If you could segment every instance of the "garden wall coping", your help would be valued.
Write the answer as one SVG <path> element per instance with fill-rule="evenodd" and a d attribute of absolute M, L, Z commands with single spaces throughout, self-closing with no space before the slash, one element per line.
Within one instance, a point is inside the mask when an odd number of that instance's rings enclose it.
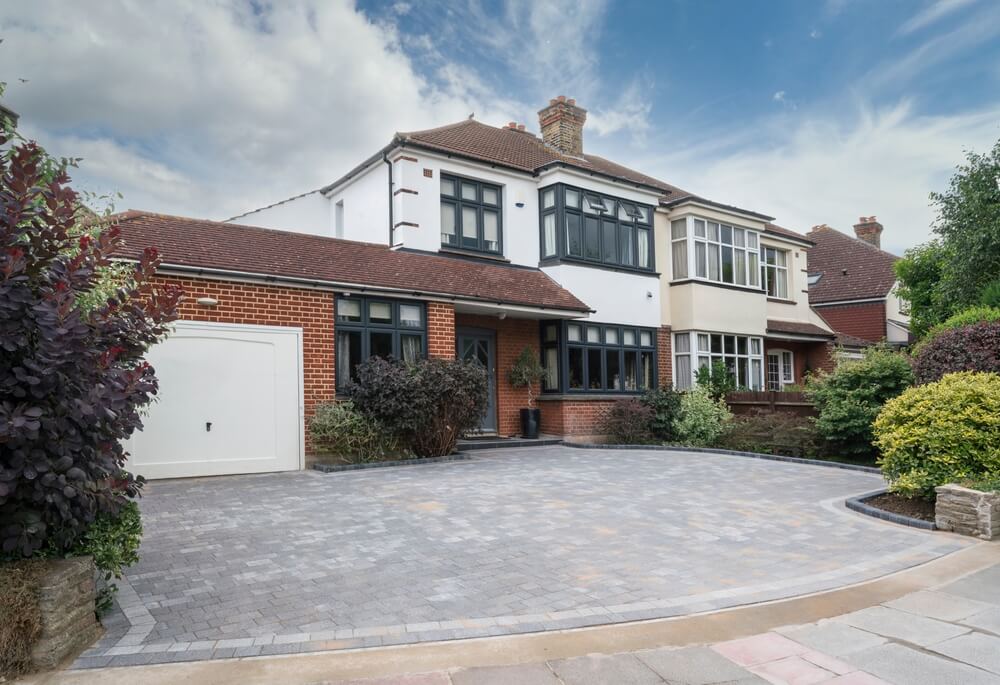
<path fill-rule="evenodd" d="M 948 484 L 936 488 L 937 497 L 935 511 L 935 523 L 939 529 L 951 531 L 960 534 L 987 540 L 1000 538 L 1000 492 L 986 492 L 964 487 L 954 484 Z"/>

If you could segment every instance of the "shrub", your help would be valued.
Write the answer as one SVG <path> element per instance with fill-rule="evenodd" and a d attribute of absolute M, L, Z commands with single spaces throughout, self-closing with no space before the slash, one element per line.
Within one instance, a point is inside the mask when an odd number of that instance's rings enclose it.
<path fill-rule="evenodd" d="M 654 411 L 640 400 L 635 398 L 617 400 L 613 405 L 604 419 L 603 431 L 608 437 L 609 442 L 613 444 L 647 444 L 655 441 L 651 428 L 654 418 Z"/>
<path fill-rule="evenodd" d="M 922 345 L 914 358 L 914 372 L 918 383 L 926 383 L 936 381 L 946 374 L 961 371 L 1000 372 L 1000 321 L 978 323 L 960 328 L 944 331 Z"/>
<path fill-rule="evenodd" d="M 992 306 L 975 306 L 963 310 L 951 316 L 941 323 L 934 326 L 927 334 L 920 345 L 914 351 L 919 352 L 920 347 L 941 333 L 982 322 L 993 322 L 1000 321 L 1000 308 Z"/>
<path fill-rule="evenodd" d="M 363 463 L 381 460 L 400 452 L 399 440 L 376 419 L 357 410 L 352 401 L 342 401 L 319 405 L 309 424 L 312 442 L 321 449 L 339 457 L 347 463 Z"/>
<path fill-rule="evenodd" d="M 700 367 L 696 374 L 696 384 L 706 389 L 713 398 L 721 400 L 727 393 L 735 391 L 737 386 L 735 375 L 728 370 L 725 363 L 720 360 L 716 360 L 711 367 Z"/>
<path fill-rule="evenodd" d="M 93 557 L 95 565 L 102 577 L 104 585 L 98 593 L 96 610 L 101 613 L 111 608 L 117 586 L 111 579 L 121 579 L 124 569 L 136 563 L 139 559 L 138 552 L 143 531 L 139 508 L 136 502 L 130 500 L 116 513 L 100 513 L 68 555 L 73 556 L 89 555 Z"/>
<path fill-rule="evenodd" d="M 640 400 L 641 404 L 648 408 L 651 413 L 648 429 L 652 439 L 659 443 L 672 442 L 676 440 L 675 424 L 680 415 L 682 393 L 669 388 L 662 389 L 658 388 L 646 392 Z"/>
<path fill-rule="evenodd" d="M 996 310 L 1000 315 L 1000 279 L 988 285 L 983 291 L 980 296 L 980 304 L 984 307 Z"/>
<path fill-rule="evenodd" d="M 65 163 L 55 163 L 34 143 L 16 142 L 0 155 L 0 280 L 0 443 L 4 457 L 0 469 L 0 558 L 29 557 L 48 544 L 61 551 L 72 549 L 100 512 L 115 514 L 129 498 L 137 496 L 143 481 L 125 471 L 124 441 L 141 425 L 141 412 L 158 390 L 153 368 L 142 359 L 147 349 L 167 332 L 167 324 L 176 317 L 177 290 L 154 291 L 149 284 L 158 263 L 155 251 L 147 249 L 124 287 L 114 288 L 98 304 L 88 297 L 104 285 L 103 275 L 120 240 L 117 226 L 82 229 L 84 212 L 70 186 Z M 10 132 L 0 130 L 0 149 L 12 140 Z"/>
<path fill-rule="evenodd" d="M 913 383 L 913 373 L 907 358 L 886 348 L 875 346 L 866 349 L 864 357 L 859 360 L 843 360 L 832 373 L 821 373 L 811 381 L 807 391 L 818 411 L 816 426 L 829 451 L 847 457 L 871 458 L 874 454 L 872 423 L 886 401 L 900 394 Z"/>
<path fill-rule="evenodd" d="M 935 382 L 911 388 L 885 405 L 875 422 L 876 443 L 882 451 L 881 468 L 893 491 L 908 496 L 932 496 L 935 486 L 968 479 L 983 480 L 1000 477 L 1000 374 L 961 372 L 947 375 Z"/>
<path fill-rule="evenodd" d="M 689 446 L 702 447 L 712 445 L 721 435 L 727 422 L 731 419 L 732 415 L 723 399 L 714 399 L 706 388 L 698 385 L 683 394 L 681 401 L 681 415 L 675 423 L 675 433 L 678 443 Z"/>
<path fill-rule="evenodd" d="M 349 384 L 348 391 L 357 409 L 377 421 L 420 457 L 444 456 L 453 452 L 458 438 L 464 432 L 476 427 L 486 410 L 488 398 L 488 381 L 486 371 L 474 362 L 430 358 L 410 363 L 373 357 L 357 367 L 357 380 Z"/>
<path fill-rule="evenodd" d="M 725 430 L 717 442 L 718 446 L 727 449 L 797 457 L 813 457 L 818 455 L 820 440 L 814 421 L 809 417 L 800 416 L 791 412 L 758 409 L 746 414 L 736 416 L 726 425 Z"/>

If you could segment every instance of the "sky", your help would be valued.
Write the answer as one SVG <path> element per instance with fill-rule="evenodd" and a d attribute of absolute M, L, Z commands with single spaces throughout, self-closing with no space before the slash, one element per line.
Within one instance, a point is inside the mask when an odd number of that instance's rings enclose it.
<path fill-rule="evenodd" d="M 885 227 L 882 246 L 898 253 L 927 239 L 935 216 L 927 195 L 943 189 L 967 150 L 986 152 L 1000 137 L 1000 3 L 996 0 L 841 0 L 693 1 L 512 0 L 504 3 L 464 0 L 446 2 L 299 0 L 273 2 L 104 0 L 89 3 L 38 0 L 0 3 L 0 80 L 8 83 L 3 102 L 22 116 L 21 130 L 57 155 L 83 158 L 74 185 L 98 194 L 121 193 L 116 209 L 135 208 L 218 220 L 323 186 L 385 145 L 395 132 L 434 127 L 474 116 L 487 124 L 523 123 L 537 133 L 537 111 L 558 94 L 575 98 L 588 112 L 583 148 L 713 200 L 775 216 L 778 224 L 803 232 L 822 222 L 849 233 L 860 215 L 876 215 Z"/>

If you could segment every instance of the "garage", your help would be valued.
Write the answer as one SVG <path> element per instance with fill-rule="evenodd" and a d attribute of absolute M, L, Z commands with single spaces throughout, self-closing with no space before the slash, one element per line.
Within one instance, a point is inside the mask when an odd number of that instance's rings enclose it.
<path fill-rule="evenodd" d="M 178 321 L 169 337 L 149 350 L 147 358 L 156 371 L 160 386 L 157 399 L 148 409 L 143 429 L 129 440 L 130 470 L 151 479 L 288 471 L 303 467 L 302 393 L 302 332 L 301 328 Z"/>

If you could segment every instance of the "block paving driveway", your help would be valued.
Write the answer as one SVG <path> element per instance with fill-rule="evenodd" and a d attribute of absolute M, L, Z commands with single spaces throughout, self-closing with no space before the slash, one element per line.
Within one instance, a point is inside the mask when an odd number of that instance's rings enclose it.
<path fill-rule="evenodd" d="M 672 616 L 799 595 L 859 582 L 919 564 L 969 544 L 957 538 L 885 524 L 843 509 L 843 498 L 879 488 L 880 476 L 856 471 L 724 455 L 646 450 L 590 450 L 553 446 L 476 452 L 473 460 L 327 474 L 315 471 L 152 482 L 141 502 L 146 530 L 140 560 L 120 585 L 117 609 L 104 620 L 109 632 L 73 664 L 80 668 L 293 653 L 520 633 Z"/>

